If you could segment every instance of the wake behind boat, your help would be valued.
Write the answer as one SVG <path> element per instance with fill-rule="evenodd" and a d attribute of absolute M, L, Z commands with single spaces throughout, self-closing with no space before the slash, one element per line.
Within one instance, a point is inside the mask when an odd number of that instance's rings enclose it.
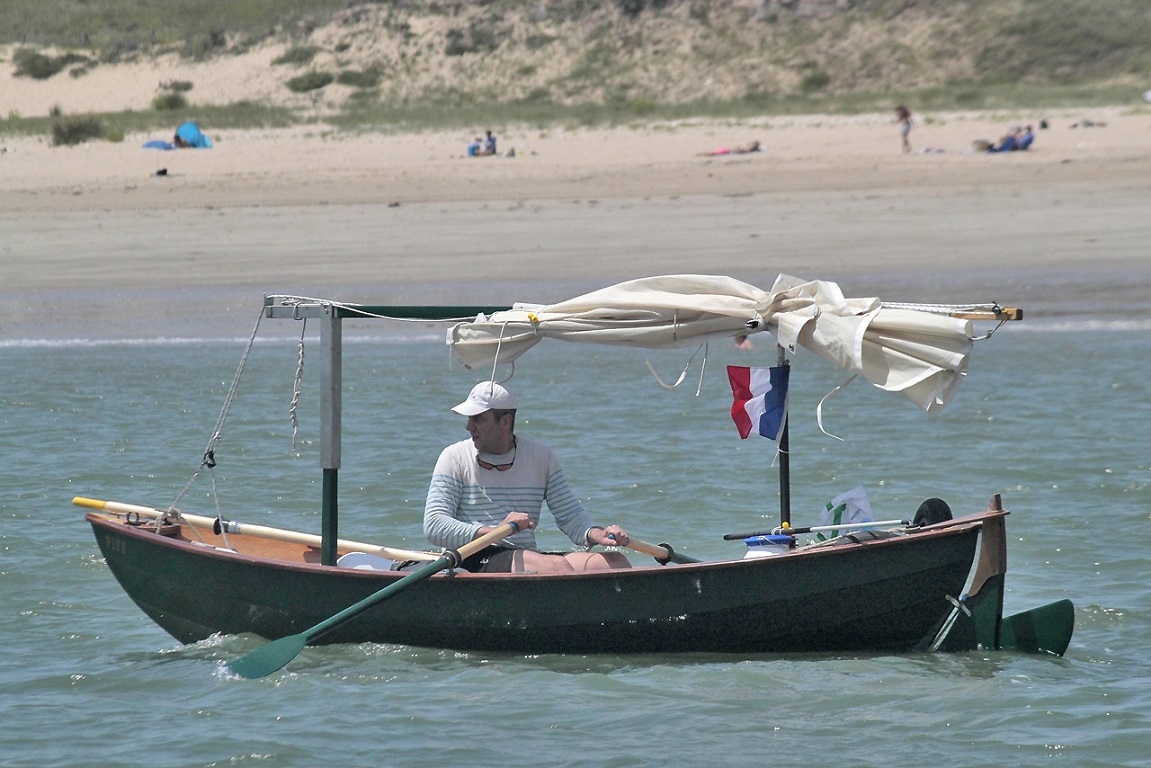
<path fill-rule="evenodd" d="M 786 396 L 778 398 L 783 417 L 770 421 L 771 399 L 752 387 L 747 394 L 756 422 L 747 426 L 779 442 L 781 526 L 747 536 L 761 556 L 698 562 L 669 546 L 633 540 L 629 547 L 656 558 L 649 566 L 573 574 L 469 573 L 457 567 L 470 551 L 423 552 L 339 539 L 338 527 L 343 319 L 364 318 L 436 320 L 449 323 L 452 351 L 468 366 L 486 372 L 512 362 L 544 338 L 654 348 L 684 348 L 768 331 L 778 341 L 777 370 L 791 367 L 787 355 L 802 347 L 933 414 L 946 405 L 967 373 L 975 322 L 1020 319 L 1021 312 L 996 306 L 950 307 L 886 304 L 876 299 L 847 299 L 833 283 L 780 277 L 770 292 L 723 276 L 674 275 L 631 281 L 551 306 L 433 307 L 373 306 L 276 296 L 265 299 L 263 318 L 314 319 L 320 323 L 321 395 L 322 532 L 318 536 L 185 513 L 174 503 L 166 508 L 77 498 L 76 504 L 98 510 L 86 515 L 112 573 L 145 614 L 183 643 L 218 634 L 252 633 L 274 641 L 232 667 L 241 674 L 259 677 L 283 666 L 306 644 L 376 642 L 469 650 L 535 653 L 773 653 L 1005 649 L 1062 654 L 1070 641 L 1074 610 L 1067 600 L 1005 618 L 1002 614 L 1006 567 L 1006 513 L 997 495 L 983 511 L 862 527 L 825 539 L 790 525 Z M 240 370 L 200 469 L 210 465 Z M 392 561 L 416 562 L 416 570 L 390 570 Z M 713 519 L 703 498 L 700 515 Z"/>

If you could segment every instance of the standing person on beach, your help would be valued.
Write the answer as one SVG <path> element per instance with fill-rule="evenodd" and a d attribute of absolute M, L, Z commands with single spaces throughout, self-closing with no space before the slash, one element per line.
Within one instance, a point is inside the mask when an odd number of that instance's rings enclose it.
<path fill-rule="evenodd" d="M 559 528 L 578 546 L 627 545 L 629 536 L 619 525 L 598 526 L 575 497 L 552 450 L 546 444 L 514 434 L 517 401 L 509 391 L 492 380 L 475 385 L 465 401 L 450 409 L 468 418 L 466 428 L 472 437 L 444 448 L 435 466 L 425 506 L 424 533 L 434 546 L 457 548 L 503 524 L 516 523 L 518 532 L 464 560 L 460 568 L 475 572 L 522 572 L 555 573 L 631 567 L 625 555 L 615 552 L 538 553 L 534 532 L 545 501 Z"/>
<path fill-rule="evenodd" d="M 905 154 L 911 152 L 911 146 L 909 140 L 909 136 L 911 129 L 911 112 L 906 106 L 902 104 L 896 107 L 896 115 L 899 125 L 899 131 L 902 143 L 902 150 Z"/>

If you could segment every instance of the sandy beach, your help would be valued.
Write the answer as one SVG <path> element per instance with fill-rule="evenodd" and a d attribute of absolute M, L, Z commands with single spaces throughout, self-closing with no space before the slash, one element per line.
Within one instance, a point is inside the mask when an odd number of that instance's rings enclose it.
<path fill-rule="evenodd" d="M 791 117 L 739 122 L 700 121 L 598 130 L 498 130 L 500 157 L 467 158 L 468 133 L 342 134 L 314 127 L 275 131 L 211 131 L 213 149 L 162 152 L 141 147 L 156 135 L 130 135 L 122 142 L 52 148 L 46 138 L 0 138 L 0 340 L 246 335 L 265 293 L 289 293 L 378 303 L 548 301 L 624 279 L 668 272 L 724 273 L 767 287 L 779 272 L 840 281 L 847 293 L 910 301 L 991 301 L 1024 306 L 1034 317 L 1081 316 L 1144 321 L 1151 315 L 1147 294 L 1151 287 L 1151 106 L 1141 110 L 1011 114 L 918 115 L 910 154 L 901 153 L 893 115 Z M 1048 122 L 1029 151 L 995 155 L 975 152 L 972 140 L 998 138 L 1009 125 Z M 758 139 L 765 150 L 751 154 L 709 154 Z"/>

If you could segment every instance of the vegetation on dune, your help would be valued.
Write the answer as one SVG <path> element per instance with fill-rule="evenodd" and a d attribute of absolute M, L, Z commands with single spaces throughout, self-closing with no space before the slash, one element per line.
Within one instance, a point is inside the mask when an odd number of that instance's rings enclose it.
<path fill-rule="evenodd" d="M 0 135 L 28 136 L 48 135 L 54 145 L 70 145 L 92 140 L 120 141 L 126 134 L 162 131 L 171 133 L 173 122 L 173 112 L 136 111 L 66 116 L 55 110 L 47 117 L 10 117 L 6 120 L 0 120 Z M 214 130 L 260 127 L 269 128 L 286 128 L 299 122 L 292 110 L 247 102 L 238 102 L 223 106 L 196 106 L 193 117 L 203 125 L 209 125 Z"/>
<path fill-rule="evenodd" d="M 1002 27 L 980 45 L 976 64 L 989 82 L 1025 81 L 1043 83 L 1085 84 L 1095 81 L 1124 80 L 1130 77 L 1146 82 L 1151 79 L 1151 6 L 1144 2 L 1125 2 L 1117 0 L 1059 0 L 1055 2 L 1028 1 L 1022 3 L 1019 12 L 1006 19 Z"/>
<path fill-rule="evenodd" d="M 476 123 L 616 123 L 640 119 L 886 110 L 900 100 L 924 109 L 977 109 L 1130 103 L 1151 85 L 1151 10 L 1145 0 L 506 0 L 176 0 L 159 5 L 123 0 L 5 0 L 0 5 L 0 44 L 10 44 L 15 74 L 28 78 L 82 77 L 95 66 L 173 53 L 191 60 L 242 55 L 268 44 L 280 48 L 273 67 L 285 86 L 277 103 L 231 111 L 258 119 L 323 120 L 343 127 L 398 126 L 453 126 Z M 186 89 L 166 88 L 152 101 L 157 120 L 187 106 Z M 229 110 L 228 105 L 197 106 L 197 110 Z M 18 129 L 12 115 L 0 128 Z"/>
<path fill-rule="evenodd" d="M 335 76 L 328 72 L 322 71 L 311 71 L 304 74 L 292 78 L 287 81 L 287 86 L 291 91 L 301 93 L 317 90 L 326 86 L 334 81 Z"/>
<path fill-rule="evenodd" d="M 15 76 L 26 77 L 41 80 L 49 79 L 68 67 L 73 67 L 71 72 L 73 76 L 81 76 L 87 67 L 95 63 L 86 56 L 74 53 L 69 53 L 53 56 L 47 55 L 32 48 L 24 47 L 16 50 L 13 55 L 14 70 Z"/>
<path fill-rule="evenodd" d="M 88 116 L 80 117 L 65 117 L 53 122 L 51 130 L 54 146 L 79 144 L 92 139 L 101 139 L 106 136 L 107 130 L 103 123 L 96 117 Z"/>
<path fill-rule="evenodd" d="M 188 105 L 188 99 L 184 94 L 192 90 L 195 85 L 189 81 L 173 81 L 161 84 L 161 93 L 152 100 L 152 108 L 158 112 L 172 112 L 184 110 Z"/>

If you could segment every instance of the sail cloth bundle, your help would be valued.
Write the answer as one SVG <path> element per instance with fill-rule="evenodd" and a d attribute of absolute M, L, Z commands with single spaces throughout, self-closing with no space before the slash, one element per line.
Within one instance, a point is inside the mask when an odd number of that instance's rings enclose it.
<path fill-rule="evenodd" d="M 513 362 L 543 338 L 659 349 L 688 347 L 743 334 L 773 332 L 779 344 L 794 354 L 800 346 L 884 390 L 901 393 L 929 414 L 939 411 L 950 401 L 966 374 L 972 345 L 970 321 L 912 309 L 885 307 L 878 298 L 846 298 L 835 282 L 807 281 L 781 274 L 769 292 L 726 276 L 682 274 L 645 278 L 621 283 L 552 305 L 522 305 L 457 325 L 448 330 L 448 343 L 456 357 L 469 369 Z"/>

